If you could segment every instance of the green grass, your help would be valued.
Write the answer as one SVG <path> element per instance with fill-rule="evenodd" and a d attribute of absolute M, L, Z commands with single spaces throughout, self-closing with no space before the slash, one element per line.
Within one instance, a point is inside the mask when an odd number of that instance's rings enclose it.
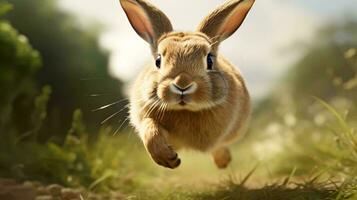
<path fill-rule="evenodd" d="M 128 199 L 149 200 L 153 199 L 188 200 L 254 200 L 327 199 L 340 200 L 357 198 L 357 151 L 356 134 L 346 119 L 327 103 L 317 99 L 317 105 L 322 106 L 321 110 L 328 119 L 326 126 L 317 126 L 305 119 L 296 119 L 296 125 L 292 127 L 291 123 L 282 123 L 266 129 L 253 129 L 249 135 L 232 148 L 234 160 L 227 170 L 218 170 L 214 165 L 209 155 L 189 151 L 179 152 L 183 163 L 177 170 L 171 170 L 162 168 L 153 163 L 137 136 L 130 129 L 114 135 L 114 129 L 107 127 L 103 127 L 96 136 L 90 138 L 82 121 L 82 113 L 78 110 L 74 112 L 72 126 L 62 144 L 49 141 L 43 143 L 37 142 L 33 135 L 17 136 L 13 134 L 6 134 L 0 141 L 0 177 L 13 178 L 20 180 L 37 180 L 47 184 L 55 183 L 74 188 L 84 187 L 89 191 L 101 194 L 107 194 L 113 191 L 121 191 Z M 40 96 L 34 117 L 39 116 L 33 130 L 39 130 L 45 115 L 45 104 L 48 99 Z M 262 135 L 257 131 L 268 131 L 267 135 Z M 46 90 L 42 96 L 46 97 Z"/>

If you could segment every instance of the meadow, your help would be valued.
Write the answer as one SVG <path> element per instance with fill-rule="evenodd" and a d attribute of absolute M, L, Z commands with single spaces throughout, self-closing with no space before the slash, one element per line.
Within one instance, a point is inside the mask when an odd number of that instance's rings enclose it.
<path fill-rule="evenodd" d="M 150 200 L 154 199 L 185 200 L 319 200 L 353 200 L 357 198 L 357 18 L 328 24 L 317 33 L 312 42 L 299 46 L 304 53 L 287 71 L 276 86 L 263 99 L 256 101 L 247 135 L 232 147 L 233 163 L 225 170 L 218 170 L 208 155 L 186 150 L 180 152 L 182 163 L 178 169 L 170 170 L 159 167 L 149 157 L 135 132 L 127 123 L 127 102 L 122 87 L 124 83 L 111 78 L 102 66 L 107 65 L 108 55 L 96 45 L 97 31 L 84 30 L 77 26 L 73 17 L 57 9 L 53 1 L 47 0 L 44 7 L 24 0 L 13 0 L 8 3 L 0 2 L 0 140 L 0 180 L 13 180 L 20 184 L 40 185 L 44 187 L 55 184 L 81 191 L 79 196 L 71 199 L 127 199 Z M 31 27 L 23 19 L 23 10 L 33 8 Z M 93 109 L 116 101 L 121 101 L 93 113 Z M 104 120 L 118 110 L 122 111 L 112 119 Z M 40 32 L 45 28 L 51 32 L 51 37 Z M 47 199 L 66 199 L 47 194 Z M 4 192 L 0 183 L 0 198 Z M 90 78 L 83 80 L 83 74 Z"/>

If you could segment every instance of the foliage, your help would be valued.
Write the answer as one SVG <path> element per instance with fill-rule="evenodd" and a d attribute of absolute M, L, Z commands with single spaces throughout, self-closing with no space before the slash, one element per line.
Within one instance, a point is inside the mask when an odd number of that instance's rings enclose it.
<path fill-rule="evenodd" d="M 357 100 L 357 95 L 353 91 L 357 90 L 357 84 L 351 84 L 357 76 L 357 56 L 355 51 L 357 46 L 357 21 L 346 20 L 346 22 L 341 22 L 337 24 L 332 24 L 323 28 L 317 33 L 313 43 L 306 46 L 306 50 L 304 55 L 295 65 L 291 70 L 288 79 L 294 97 L 300 100 L 305 95 L 313 95 L 325 99 L 330 99 L 337 96 L 343 96 L 352 100 Z"/>
<path fill-rule="evenodd" d="M 341 173 L 349 177 L 357 177 L 357 133 L 348 125 L 343 117 L 332 107 L 325 102 L 319 100 L 322 105 L 327 108 L 336 119 L 337 123 L 338 130 L 331 129 L 334 134 L 335 132 L 336 147 L 325 153 L 331 156 L 331 158 L 335 160 L 334 166 L 331 166 L 331 168 L 336 167 L 333 171 L 334 173 L 337 172 Z"/>
<path fill-rule="evenodd" d="M 20 34 L 7 22 L 3 20 L 0 20 L 0 89 L 1 93 L 0 100 L 0 133 L 5 134 L 6 130 L 14 128 L 17 129 L 21 129 L 23 123 L 11 119 L 18 113 L 15 104 L 20 97 L 21 97 L 23 101 L 31 101 L 34 91 L 35 93 L 34 81 L 31 77 L 41 68 L 41 59 L 39 53 L 35 50 L 32 47 L 25 36 Z M 2 14 L 11 7 L 7 4 L 0 4 L 0 11 Z M 27 111 L 28 107 L 25 105 L 20 104 L 17 108 L 21 107 L 22 111 Z M 24 114 L 23 119 L 26 118 Z"/>
<path fill-rule="evenodd" d="M 94 114 L 89 111 L 94 107 L 115 101 L 122 98 L 120 82 L 110 77 L 107 72 L 108 58 L 107 54 L 100 49 L 97 40 L 98 36 L 96 32 L 92 31 L 88 28 L 81 27 L 74 17 L 57 8 L 57 0 L 27 1 L 29 0 L 8 0 L 13 6 L 13 10 L 4 17 L 11 22 L 16 29 L 27 36 L 35 48 L 41 53 L 43 61 L 43 67 L 38 73 L 36 78 L 37 82 L 40 86 L 47 85 L 51 85 L 53 92 L 51 99 L 49 103 L 48 117 L 41 133 L 43 139 L 55 136 L 62 138 L 70 126 L 72 111 L 80 107 L 84 113 L 83 119 L 87 124 L 91 130 L 97 130 L 100 121 L 109 114 L 102 112 Z M 97 93 L 111 94 L 94 99 L 88 96 Z M 125 114 L 117 116 L 124 118 Z M 47 135 L 51 132 L 51 136 Z"/>
<path fill-rule="evenodd" d="M 0 16 L 2 16 L 7 13 L 13 8 L 12 5 L 6 2 L 0 2 Z"/>
<path fill-rule="evenodd" d="M 81 110 L 76 110 L 73 115 L 72 126 L 63 143 L 54 138 L 55 132 L 64 129 L 54 130 L 47 129 L 53 116 L 48 110 L 48 105 L 57 107 L 64 103 L 63 98 L 51 103 L 52 90 L 54 95 L 58 94 L 49 86 L 44 86 L 40 95 L 36 96 L 38 92 L 35 80 L 35 74 L 42 65 L 40 54 L 30 45 L 26 36 L 19 34 L 17 30 L 12 27 L 8 21 L 0 20 L 0 87 L 1 91 L 0 102 L 0 177 L 15 178 L 19 180 L 37 180 L 47 183 L 59 183 L 64 185 L 80 187 L 86 186 L 92 189 L 105 188 L 110 188 L 109 182 L 116 182 L 116 187 L 124 178 L 117 180 L 122 172 L 116 168 L 124 163 L 123 152 L 117 151 L 116 146 L 123 142 L 103 135 L 111 133 L 110 129 L 103 129 L 99 135 L 90 141 Z M 70 73 L 69 68 L 77 64 L 85 74 L 90 70 L 94 72 L 105 72 L 106 56 L 99 51 L 95 41 L 95 37 L 76 28 L 72 21 L 68 24 L 55 16 L 51 24 L 46 24 L 53 27 L 57 22 L 70 27 L 65 36 L 65 30 L 59 31 L 57 35 L 50 35 L 56 39 L 65 38 L 57 41 L 51 41 L 39 37 L 35 40 L 36 33 L 41 33 L 54 29 L 47 27 L 46 31 L 42 31 L 31 22 L 27 21 L 21 26 L 29 27 L 34 32 L 30 39 L 36 42 L 35 46 L 47 47 L 41 51 L 44 55 L 44 67 L 49 69 L 41 69 L 52 72 L 41 75 L 49 79 L 53 75 L 50 63 L 62 59 L 66 62 L 65 55 L 76 57 L 76 55 L 67 54 L 73 51 L 78 51 L 79 56 L 88 57 L 88 63 L 84 63 L 82 59 L 77 58 L 76 62 L 69 61 L 66 73 Z M 62 78 L 70 78 L 72 86 L 79 86 L 73 82 L 79 77 L 57 76 L 56 85 L 68 83 Z M 12 8 L 11 4 L 0 3 L 0 14 L 4 14 Z M 14 10 L 9 16 L 20 17 L 18 8 L 23 5 L 14 4 Z M 112 83 L 111 87 L 117 88 L 117 83 L 111 79 L 106 84 Z M 56 11 L 54 5 L 46 3 L 50 11 Z M 74 91 L 63 87 L 66 92 L 66 98 Z M 45 133 L 51 140 L 43 140 L 40 133 Z M 65 40 L 68 48 L 58 48 Z M 58 58 L 53 54 L 63 52 L 63 58 Z M 25 1 L 24 4 L 40 4 L 41 2 L 29 2 Z M 32 20 L 39 19 L 43 20 L 42 16 L 34 16 Z M 58 62 L 58 66 L 65 67 L 64 63 Z M 70 106 L 66 105 L 62 107 L 71 110 Z M 56 13 L 45 12 L 49 15 L 56 15 Z M 42 7 L 37 5 L 34 12 Z M 70 101 L 78 101 L 76 96 Z M 49 51 L 53 53 L 52 57 L 48 55 Z M 101 183 L 107 183 L 103 188 Z M 83 41 L 76 41 L 79 37 Z M 62 136 L 68 131 L 63 131 Z M 16 20 L 10 20 L 16 24 Z M 64 123 L 58 122 L 64 127 Z"/>
<path fill-rule="evenodd" d="M 47 113 L 47 104 L 50 98 L 52 91 L 50 86 L 44 86 L 42 90 L 42 94 L 35 99 L 34 106 L 35 111 L 34 112 L 32 116 L 32 123 L 34 127 L 32 132 L 31 134 L 33 135 L 34 141 L 38 141 L 38 135 L 40 130 L 43 125 L 43 121 L 46 119 Z"/>
<path fill-rule="evenodd" d="M 58 144 L 50 141 L 42 144 L 34 140 L 27 140 L 22 137 L 18 137 L 11 135 L 4 137 L 0 141 L 0 177 L 11 178 L 15 178 L 18 180 L 36 180 L 45 183 L 55 183 L 73 187 L 85 187 L 94 191 L 108 191 L 118 189 L 122 191 L 131 191 L 139 181 L 131 178 L 130 174 L 133 173 L 140 163 L 128 163 L 125 152 L 123 151 L 118 151 L 118 146 L 124 149 L 128 149 L 133 144 L 129 144 L 120 137 L 110 136 L 113 131 L 110 128 L 102 129 L 95 141 L 90 141 L 84 125 L 82 123 L 80 110 L 76 110 L 73 115 L 73 123 L 63 145 Z M 37 117 L 35 127 L 36 128 L 42 124 L 43 119 L 45 113 L 44 109 L 47 101 L 49 91 L 48 88 L 44 88 L 42 94 L 37 99 L 35 104 L 42 104 L 37 106 L 33 116 Z M 139 149 L 134 149 L 131 154 L 136 154 Z M 130 168 L 136 166 L 134 169 Z"/>
<path fill-rule="evenodd" d="M 279 84 L 258 106 L 255 112 L 257 119 L 255 122 L 263 123 L 261 125 L 265 125 L 274 118 L 283 120 L 282 117 L 289 114 L 302 118 L 313 115 L 316 109 L 311 106 L 313 99 L 309 97 L 314 96 L 323 99 L 338 109 L 349 110 L 351 114 L 350 119 L 353 120 L 357 119 L 357 108 L 354 104 L 357 100 L 357 30 L 356 21 L 350 19 L 345 21 L 331 24 L 321 29 L 311 41 L 315 41 L 299 48 L 304 54 L 288 71 Z M 264 119 L 265 113 L 270 111 L 271 116 Z"/>
<path fill-rule="evenodd" d="M 324 178 L 332 181 L 339 180 L 343 181 L 339 184 L 339 193 L 335 199 L 343 199 L 342 195 L 349 199 L 357 198 L 357 167 L 357 136 L 355 131 L 357 115 L 357 108 L 355 102 L 357 102 L 357 53 L 356 21 L 347 21 L 342 23 L 329 25 L 318 32 L 313 42 L 304 47 L 304 54 L 290 70 L 288 75 L 283 79 L 284 83 L 262 102 L 256 111 L 253 127 L 260 127 L 252 131 L 260 140 L 256 145 L 260 151 L 271 156 L 263 158 L 263 162 L 275 163 L 269 166 L 274 176 L 288 175 L 292 169 L 296 169 L 295 175 L 300 177 L 312 173 L 318 173 Z M 265 133 L 257 135 L 263 131 Z"/>

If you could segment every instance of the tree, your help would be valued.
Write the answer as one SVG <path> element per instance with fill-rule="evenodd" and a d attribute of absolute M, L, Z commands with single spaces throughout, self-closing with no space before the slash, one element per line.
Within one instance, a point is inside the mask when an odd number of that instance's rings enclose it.
<path fill-rule="evenodd" d="M 335 100 L 343 100 L 346 104 L 351 105 L 349 111 L 351 119 L 357 119 L 357 108 L 355 102 L 357 102 L 357 21 L 352 18 L 349 20 L 334 22 L 327 25 L 315 33 L 315 36 L 308 44 L 301 47 L 303 54 L 284 76 L 275 90 L 260 103 L 255 110 L 256 118 L 255 123 L 268 124 L 275 118 L 282 118 L 288 113 L 297 115 L 306 118 L 315 114 L 308 108 L 314 105 L 312 95 L 331 103 Z M 263 126 L 255 124 L 255 128 Z"/>
<path fill-rule="evenodd" d="M 288 76 L 289 84 L 295 97 L 298 98 L 304 95 L 312 95 L 327 99 L 341 95 L 357 100 L 357 95 L 356 93 L 357 85 L 353 85 L 354 78 L 357 80 L 356 50 L 357 48 L 357 21 L 347 21 L 342 23 L 331 24 L 321 29 L 316 35 L 311 44 L 307 46 L 304 54 L 300 60 L 294 65 Z"/>

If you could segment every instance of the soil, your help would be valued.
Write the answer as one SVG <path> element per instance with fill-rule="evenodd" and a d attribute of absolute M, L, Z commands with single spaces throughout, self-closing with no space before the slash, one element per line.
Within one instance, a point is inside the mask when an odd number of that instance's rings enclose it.
<path fill-rule="evenodd" d="M 83 189 L 78 189 L 68 188 L 61 186 L 57 184 L 45 185 L 35 181 L 31 181 L 19 182 L 15 180 L 9 179 L 4 179 L 0 178 L 0 200 L 121 200 L 126 199 L 123 194 L 117 192 L 106 195 L 101 195 L 92 193 Z"/>

